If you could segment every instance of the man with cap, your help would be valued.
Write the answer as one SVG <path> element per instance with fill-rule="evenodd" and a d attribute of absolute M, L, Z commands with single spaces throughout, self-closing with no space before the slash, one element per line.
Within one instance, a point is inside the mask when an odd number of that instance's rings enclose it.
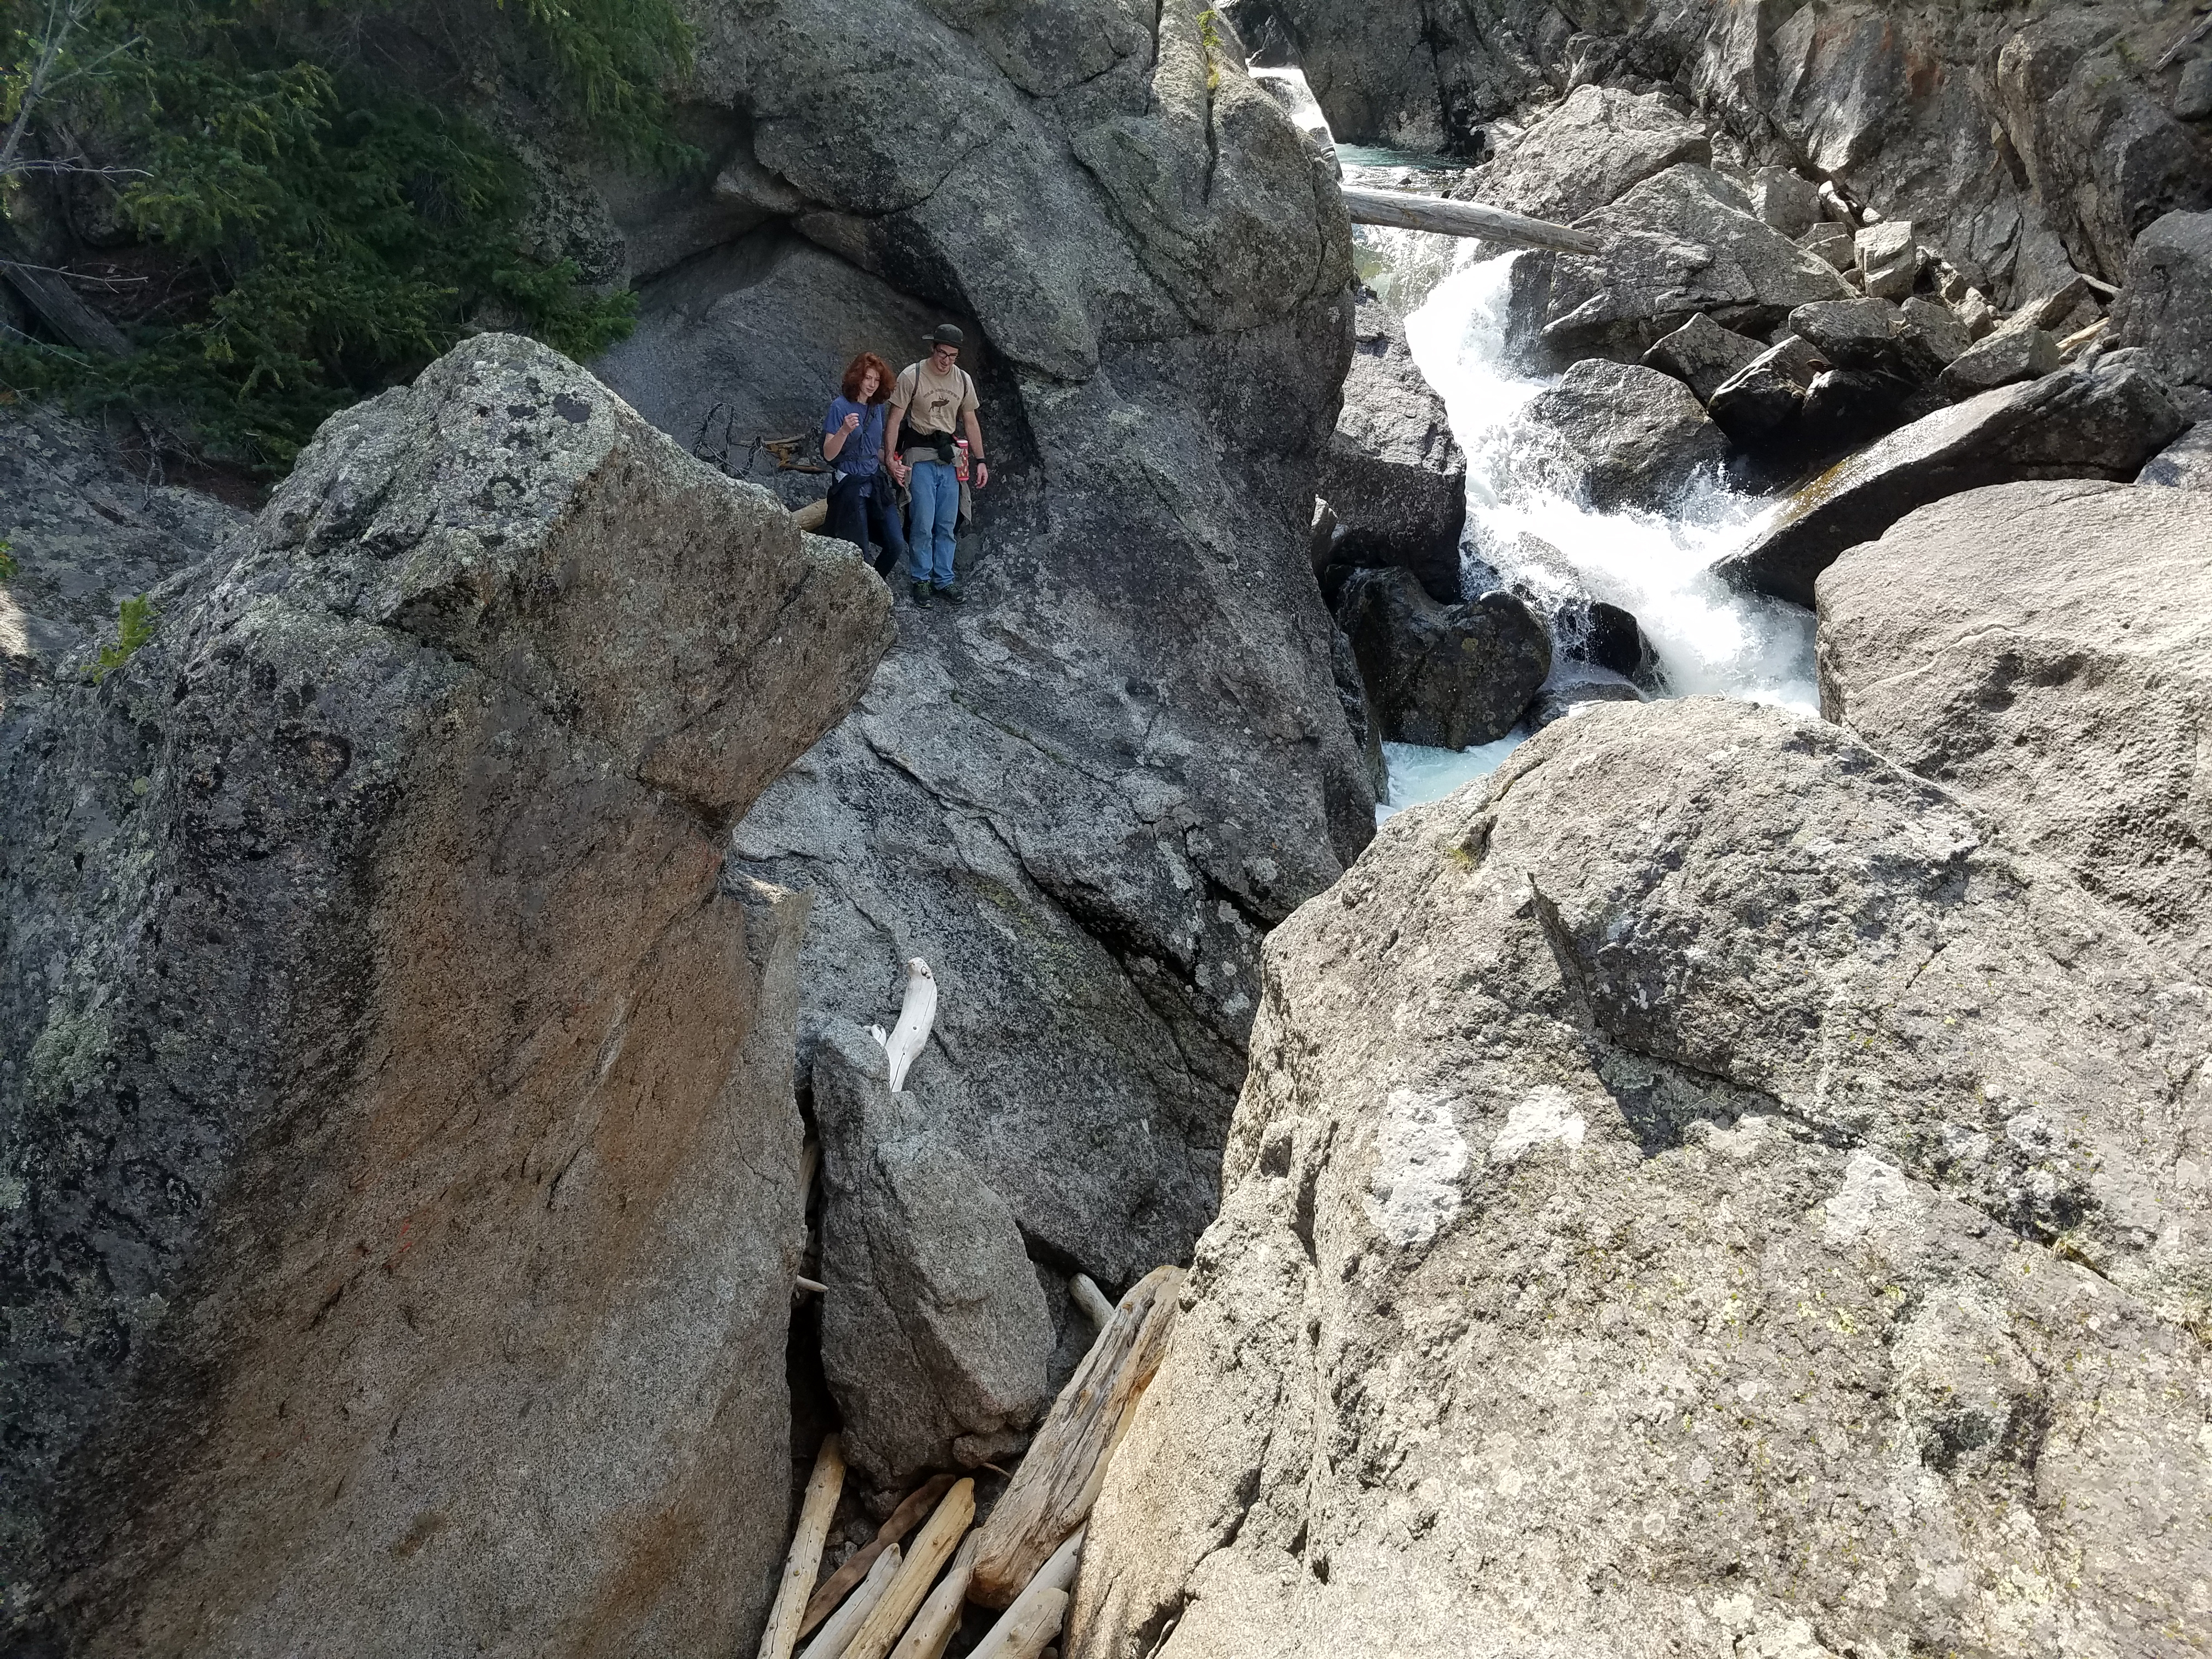
<path fill-rule="evenodd" d="M 955 536 L 960 505 L 960 485 L 955 465 L 956 426 L 964 426 L 975 488 L 988 484 L 974 381 L 957 363 L 964 337 L 960 328 L 946 323 L 935 329 L 925 343 L 931 348 L 927 358 L 903 369 L 894 384 L 883 449 L 894 476 L 909 491 L 908 557 L 916 605 L 927 605 L 933 590 L 955 604 L 963 598 L 954 573 Z"/>

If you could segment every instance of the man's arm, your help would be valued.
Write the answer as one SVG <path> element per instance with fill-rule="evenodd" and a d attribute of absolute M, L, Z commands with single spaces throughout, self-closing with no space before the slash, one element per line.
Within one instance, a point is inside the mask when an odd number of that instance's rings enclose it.
<path fill-rule="evenodd" d="M 964 425 L 974 466 L 975 488 L 987 487 L 988 481 L 988 468 L 982 459 L 984 447 L 975 410 L 971 406 L 963 412 Z"/>
<path fill-rule="evenodd" d="M 884 463 L 896 481 L 902 484 L 906 483 L 906 471 L 899 455 L 896 441 L 904 415 L 904 408 L 895 402 L 890 406 L 886 425 L 883 452 Z"/>

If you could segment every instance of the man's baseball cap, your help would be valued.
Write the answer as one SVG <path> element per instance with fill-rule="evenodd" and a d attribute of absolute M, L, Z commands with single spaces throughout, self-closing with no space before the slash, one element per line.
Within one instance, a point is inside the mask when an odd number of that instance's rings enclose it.
<path fill-rule="evenodd" d="M 940 324 L 926 338 L 925 343 L 933 346 L 950 346 L 957 349 L 964 345 L 964 334 L 959 327 L 951 324 Z"/>

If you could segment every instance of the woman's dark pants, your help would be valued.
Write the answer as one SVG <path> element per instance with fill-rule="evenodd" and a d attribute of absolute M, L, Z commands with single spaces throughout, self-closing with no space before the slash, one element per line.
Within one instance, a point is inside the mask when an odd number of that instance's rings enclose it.
<path fill-rule="evenodd" d="M 888 580 L 907 551 L 906 536 L 896 501 L 894 484 L 886 474 L 879 472 L 869 477 L 840 476 L 834 480 L 829 496 L 825 531 L 829 535 L 852 542 L 868 556 L 871 538 L 880 550 L 873 556 L 874 568 Z"/>

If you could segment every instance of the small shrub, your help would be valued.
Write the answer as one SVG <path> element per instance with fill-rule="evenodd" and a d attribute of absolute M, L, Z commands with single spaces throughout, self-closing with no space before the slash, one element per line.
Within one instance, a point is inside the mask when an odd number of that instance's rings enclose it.
<path fill-rule="evenodd" d="M 124 599 L 119 606 L 118 638 L 116 643 L 100 647 L 90 674 L 95 683 L 104 682 L 107 675 L 127 662 L 134 653 L 155 636 L 156 613 L 149 597 L 143 594 Z"/>

